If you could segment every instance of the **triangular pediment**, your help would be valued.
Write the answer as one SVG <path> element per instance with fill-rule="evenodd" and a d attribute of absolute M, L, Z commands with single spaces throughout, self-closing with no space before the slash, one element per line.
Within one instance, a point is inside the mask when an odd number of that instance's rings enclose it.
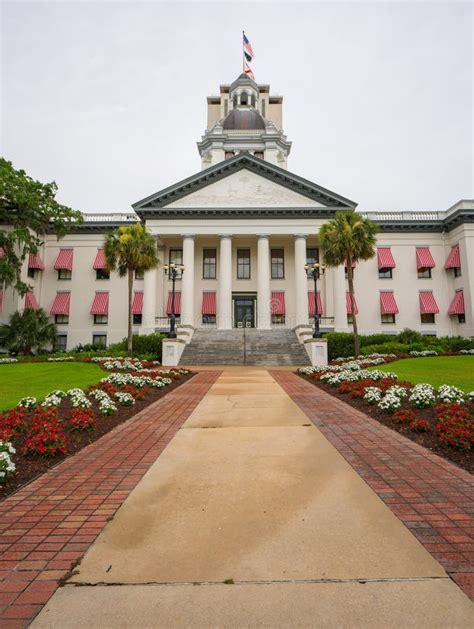
<path fill-rule="evenodd" d="M 213 166 L 144 199 L 132 205 L 142 219 L 161 212 L 159 208 L 169 211 L 174 208 L 178 211 L 194 210 L 253 209 L 289 209 L 294 208 L 321 211 L 356 207 L 356 203 L 281 168 L 248 154 L 244 153 Z"/>

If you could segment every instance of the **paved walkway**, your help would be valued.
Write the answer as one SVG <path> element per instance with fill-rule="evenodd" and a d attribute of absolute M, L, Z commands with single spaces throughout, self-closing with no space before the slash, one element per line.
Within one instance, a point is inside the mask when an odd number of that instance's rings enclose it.
<path fill-rule="evenodd" d="M 33 623 L 34 627 L 244 627 L 311 627 L 467 627 L 474 622 L 471 602 L 445 571 L 312 422 L 319 414 L 311 406 L 312 390 L 299 390 L 293 374 L 246 368 L 224 370 L 162 454 L 157 459 L 95 541 L 65 587 L 59 588 Z M 326 415 L 345 413 L 345 404 Z M 279 382 L 298 400 L 297 406 Z M 323 411 L 326 400 L 318 400 Z M 342 437 L 339 446 L 346 447 Z"/>

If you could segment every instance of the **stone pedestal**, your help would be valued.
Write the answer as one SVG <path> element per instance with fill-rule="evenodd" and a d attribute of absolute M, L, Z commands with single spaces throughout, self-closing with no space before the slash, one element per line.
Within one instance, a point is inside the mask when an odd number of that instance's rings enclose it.
<path fill-rule="evenodd" d="M 186 345 L 185 341 L 180 339 L 164 339 L 162 345 L 162 365 L 168 367 L 174 367 L 178 365 L 183 351 Z"/>
<path fill-rule="evenodd" d="M 328 362 L 328 356 L 327 341 L 324 339 L 316 339 L 312 338 L 305 341 L 303 346 L 305 347 L 311 362 L 311 366 L 327 366 Z"/>

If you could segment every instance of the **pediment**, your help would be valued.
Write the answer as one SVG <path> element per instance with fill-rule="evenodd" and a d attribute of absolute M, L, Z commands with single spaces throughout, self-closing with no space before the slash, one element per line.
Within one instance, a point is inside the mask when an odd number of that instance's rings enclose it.
<path fill-rule="evenodd" d="M 180 211 L 193 210 L 221 210 L 237 208 L 272 209 L 284 208 L 288 210 L 292 208 L 322 210 L 327 209 L 333 211 L 338 209 L 355 208 L 356 203 L 284 169 L 248 154 L 244 153 L 219 163 L 148 197 L 134 204 L 133 207 L 142 218 L 158 213 L 161 208 L 166 212 L 175 208 Z"/>

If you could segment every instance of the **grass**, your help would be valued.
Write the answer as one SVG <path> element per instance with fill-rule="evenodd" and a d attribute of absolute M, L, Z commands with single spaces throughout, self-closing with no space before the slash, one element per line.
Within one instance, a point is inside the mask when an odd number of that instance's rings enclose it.
<path fill-rule="evenodd" d="M 65 390 L 75 387 L 83 388 L 91 384 L 95 384 L 105 375 L 102 369 L 96 364 L 74 362 L 70 363 L 23 363 L 0 365 L 0 410 L 14 407 L 20 399 L 26 396 L 34 396 L 40 401 L 50 392 L 55 389 Z"/>
<path fill-rule="evenodd" d="M 396 373 L 400 379 L 409 381 L 415 384 L 420 383 L 428 383 L 438 388 L 442 384 L 454 385 L 466 392 L 474 390 L 474 356 L 466 356 L 446 356 L 404 359 L 385 364 L 374 367 L 374 369 L 380 369 L 384 371 Z"/>

